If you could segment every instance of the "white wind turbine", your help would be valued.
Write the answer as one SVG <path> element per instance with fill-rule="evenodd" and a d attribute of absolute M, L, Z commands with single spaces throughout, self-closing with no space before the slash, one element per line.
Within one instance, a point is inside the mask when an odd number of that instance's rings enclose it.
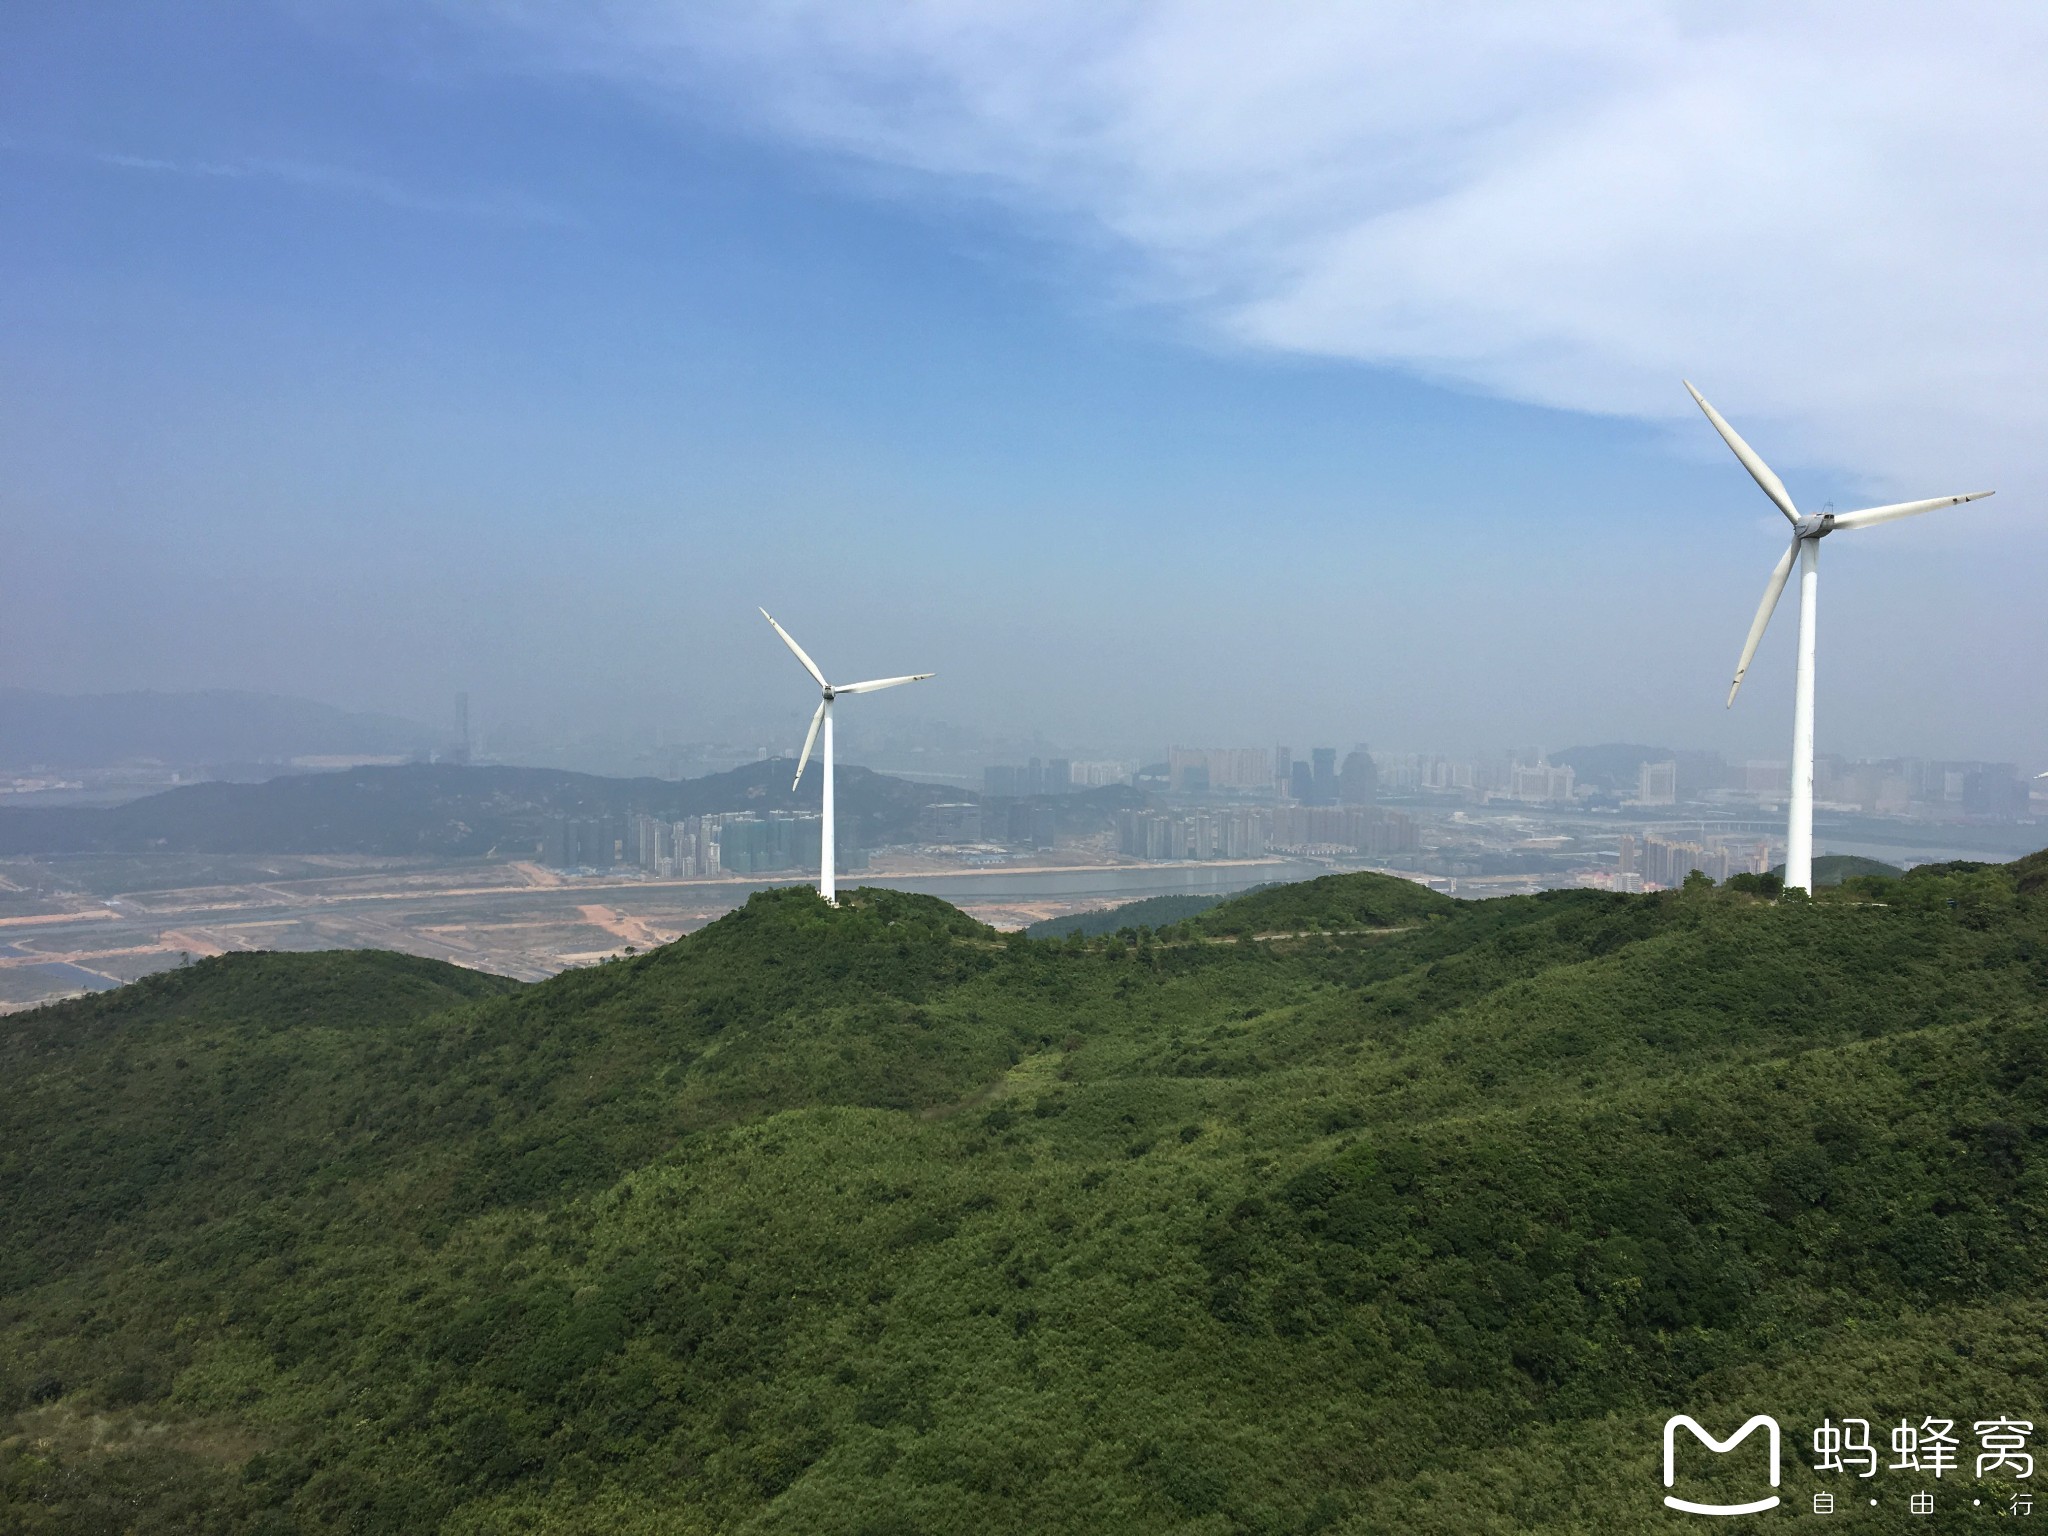
<path fill-rule="evenodd" d="M 871 692 L 930 678 L 936 674 L 916 674 L 833 686 L 810 657 L 764 608 L 760 611 L 823 692 L 821 700 L 811 720 L 792 787 L 793 792 L 800 782 L 821 727 L 823 732 L 822 767 L 821 869 L 819 892 L 827 903 L 836 903 L 835 850 L 834 755 L 832 705 L 836 696 Z"/>
<path fill-rule="evenodd" d="M 1779 478 L 1687 380 L 1685 387 L 1741 463 L 1791 524 L 1791 543 L 1772 571 L 1737 665 L 1727 702 L 1731 706 L 1786 584 L 1795 556 L 1800 563 L 1801 585 L 1785 886 L 1811 892 L 1815 646 L 1818 548 L 1820 540 L 1834 531 L 1860 528 L 1990 496 L 1994 492 L 1984 491 L 1874 507 L 1845 513 L 1800 514 Z"/>

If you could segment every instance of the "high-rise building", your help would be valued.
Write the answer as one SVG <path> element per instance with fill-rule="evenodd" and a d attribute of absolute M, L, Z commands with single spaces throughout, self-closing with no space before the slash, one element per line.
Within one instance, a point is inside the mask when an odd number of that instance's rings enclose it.
<path fill-rule="evenodd" d="M 1767 841 L 1737 840 L 1711 837 L 1700 840 L 1679 840 L 1651 834 L 1642 838 L 1639 854 L 1632 849 L 1634 838 L 1622 838 L 1623 858 L 1616 873 L 1637 876 L 1643 885 L 1673 888 L 1681 886 L 1689 874 L 1697 870 L 1718 883 L 1737 873 L 1763 873 L 1770 868 L 1771 844 Z"/>
<path fill-rule="evenodd" d="M 1070 787 L 1077 789 L 1101 787 L 1129 781 L 1135 765 L 1122 761 L 1075 761 L 1070 764 Z"/>
<path fill-rule="evenodd" d="M 1178 813 L 1127 809 L 1118 812 L 1115 819 L 1118 850 L 1128 856 L 1159 860 L 1195 859 L 1200 860 L 1256 858 L 1264 854 L 1268 846 L 1268 810 L 1259 807 L 1237 806 Z"/>
<path fill-rule="evenodd" d="M 672 857 L 672 833 L 668 823 L 644 814 L 635 814 L 628 817 L 626 822 L 627 840 L 626 857 L 628 862 L 643 869 L 656 870 L 665 857 Z"/>
<path fill-rule="evenodd" d="M 1678 763 L 1674 760 L 1661 762 L 1645 762 L 1640 765 L 1636 801 L 1645 805 L 1671 805 L 1676 803 L 1678 787 Z"/>
<path fill-rule="evenodd" d="M 1554 766 L 1542 759 L 1535 764 L 1514 763 L 1510 771 L 1509 794 L 1512 799 L 1534 803 L 1551 803 L 1568 802 L 1575 798 L 1575 770 L 1568 765 Z"/>
<path fill-rule="evenodd" d="M 607 869 L 619 861 L 627 823 L 620 819 L 555 817 L 550 819 L 543 831 L 542 861 L 551 867 L 562 869 Z"/>
<path fill-rule="evenodd" d="M 1233 791 L 1256 791 L 1269 789 L 1273 781 L 1273 759 L 1264 748 L 1190 748 L 1177 746 L 1170 749 L 1168 759 L 1169 780 L 1175 790 L 1198 792 L 1204 790 Z"/>
<path fill-rule="evenodd" d="M 1049 849 L 1056 845 L 1057 814 L 1054 807 L 1044 802 L 1030 806 L 1029 833 L 1030 847 L 1036 850 Z"/>
<path fill-rule="evenodd" d="M 1790 766 L 1782 761 L 1749 761 L 1742 766 L 1740 780 L 1743 791 L 1747 794 L 1766 800 L 1784 800 L 1790 793 Z"/>
<path fill-rule="evenodd" d="M 1338 799 L 1336 765 L 1336 752 L 1334 748 L 1318 747 L 1312 749 L 1313 771 L 1311 800 L 1318 805 L 1335 805 Z"/>
<path fill-rule="evenodd" d="M 1292 793 L 1293 777 L 1292 771 L 1293 763 L 1291 748 L 1283 745 L 1275 747 L 1273 769 L 1273 782 L 1279 793 L 1285 795 Z"/>
<path fill-rule="evenodd" d="M 1675 752 L 1677 797 L 1694 801 L 1703 798 L 1710 792 L 1730 787 L 1731 781 L 1730 767 L 1718 752 L 1706 750 L 1681 750 Z"/>
<path fill-rule="evenodd" d="M 914 833 L 921 842 L 945 845 L 980 843 L 984 833 L 983 807 L 974 802 L 928 804 L 919 810 Z"/>
<path fill-rule="evenodd" d="M 985 767 L 983 791 L 985 798 L 1023 798 L 1045 794 L 1064 795 L 1075 787 L 1074 765 L 1067 759 L 1044 760 L 1033 758 L 1023 765 L 997 765 Z"/>
<path fill-rule="evenodd" d="M 1961 803 L 1966 814 L 2000 818 L 2025 816 L 2029 809 L 2029 784 L 2021 779 L 2013 764 L 1980 764 L 1963 775 Z"/>
<path fill-rule="evenodd" d="M 1220 814 L 1220 839 L 1217 856 L 1226 859 L 1247 859 L 1261 857 L 1266 850 L 1268 819 L 1263 811 L 1247 808 L 1241 808 Z"/>
<path fill-rule="evenodd" d="M 756 814 L 729 817 L 720 828 L 720 855 L 722 867 L 734 873 L 749 875 L 815 866 L 820 860 L 822 822 L 818 816 L 774 812 L 764 816 Z M 849 857 L 854 851 L 841 849 L 837 861 L 844 867 L 856 868 L 865 865 L 864 855 Z"/>
<path fill-rule="evenodd" d="M 1361 853 L 1370 856 L 1391 856 L 1415 851 L 1419 846 L 1419 827 L 1414 819 L 1406 814 L 1367 807 L 1296 805 L 1277 807 L 1271 814 L 1268 848 L 1315 854 Z"/>
<path fill-rule="evenodd" d="M 1438 791 L 1472 790 L 1477 784 L 1476 766 L 1468 761 L 1462 762 L 1439 756 L 1432 756 L 1419 761 L 1414 770 L 1414 787 Z M 1395 787 L 1408 787 L 1396 779 Z"/>
<path fill-rule="evenodd" d="M 1338 773 L 1338 799 L 1346 805 L 1370 804 L 1376 796 L 1378 778 L 1374 760 L 1366 747 L 1360 746 L 1347 754 Z"/>

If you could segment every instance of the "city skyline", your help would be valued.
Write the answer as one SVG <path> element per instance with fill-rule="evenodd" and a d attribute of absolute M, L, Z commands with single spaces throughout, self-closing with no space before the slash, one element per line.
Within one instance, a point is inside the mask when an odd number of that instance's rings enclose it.
<path fill-rule="evenodd" d="M 31 773 L 159 768 L 205 778 L 210 767 L 304 771 L 419 760 L 568 768 L 617 777 L 689 777 L 769 757 L 798 758 L 802 732 L 783 738 L 772 729 L 707 738 L 647 716 L 615 736 L 552 737 L 528 727 L 476 719 L 463 692 L 444 724 L 328 713 L 306 700 L 226 694 L 44 698 L 52 705 L 108 704 L 109 714 L 69 720 L 75 751 L 59 743 L 68 721 L 32 709 L 26 726 L 36 746 L 24 757 L 17 739 L 0 725 L 0 769 Z M 918 716 L 877 725 L 865 721 L 844 732 L 857 756 L 885 772 L 963 785 L 999 797 L 1098 787 L 1154 773 L 1157 788 L 1239 790 L 1293 783 L 1294 769 L 1313 775 L 1324 752 L 1326 773 L 1367 752 L 1408 787 L 1447 791 L 1510 785 L 1517 768 L 1534 776 L 1554 755 L 1636 753 L 1644 774 L 1669 769 L 1669 777 L 1636 785 L 1636 798 L 1649 805 L 1677 797 L 1680 759 L 1715 763 L 1715 774 L 1788 769 L 1784 750 L 1729 754 L 1683 742 L 1633 740 L 1491 743 L 1475 750 L 1341 730 L 1297 731 L 1278 744 L 1218 746 L 1214 735 L 1135 745 L 993 735 Z M 1818 759 L 1833 772 L 1850 765 L 1905 762 L 2008 769 L 2017 781 L 2036 778 L 2033 764 L 1952 751 L 1821 752 Z M 306 744 L 264 752 L 234 745 L 236 705 L 296 722 L 286 727 L 266 717 L 262 730 L 299 729 Z M 123 704 L 147 716 L 132 728 L 163 744 L 115 750 Z M 320 736 L 350 723 L 377 736 L 378 746 L 348 750 Z M 411 751 L 393 750 L 393 732 L 410 736 Z M 221 740 L 214 750 L 201 746 L 209 729 Z M 1527 798 L 1556 798 L 1546 787 Z"/>

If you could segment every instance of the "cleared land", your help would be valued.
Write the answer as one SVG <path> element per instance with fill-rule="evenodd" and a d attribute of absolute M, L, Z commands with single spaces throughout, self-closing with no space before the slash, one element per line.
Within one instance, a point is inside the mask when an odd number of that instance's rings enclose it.
<path fill-rule="evenodd" d="M 650 949 L 711 922 L 765 886 L 805 883 L 801 875 L 680 881 L 610 876 L 575 878 L 526 862 L 440 862 L 355 856 L 243 856 L 167 854 L 23 858 L 0 861 L 0 1013 L 113 986 L 205 956 L 247 950 L 389 949 L 532 981 L 633 948 Z M 1283 859 L 1197 865 L 1109 865 L 1095 860 L 962 868 L 915 855 L 842 877 L 845 884 L 889 884 L 941 895 L 985 922 L 1003 928 L 1167 892 L 1233 890 L 1320 871 Z"/>

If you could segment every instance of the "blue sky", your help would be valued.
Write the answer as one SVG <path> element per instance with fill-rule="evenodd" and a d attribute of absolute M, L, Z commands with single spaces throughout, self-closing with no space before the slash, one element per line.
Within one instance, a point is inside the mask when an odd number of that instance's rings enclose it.
<path fill-rule="evenodd" d="M 1504 26 L 1390 6 L 1384 23 L 1284 36 L 1232 7 L 679 7 L 294 4 L 20 10 L 0 59 L 0 499 L 11 555 L 0 575 L 0 682 L 67 689 L 254 687 L 429 715 L 465 686 L 486 718 L 669 721 L 677 733 L 800 728 L 807 700 L 753 605 L 765 602 L 833 672 L 941 671 L 906 711 L 1117 751 L 1176 741 L 1334 740 L 1451 748 L 1632 738 L 1782 756 L 1790 709 L 1787 609 L 1731 716 L 1720 698 L 1783 526 L 1682 395 L 1688 371 L 1811 505 L 1998 487 L 1994 510 L 1830 540 L 1823 564 L 1822 749 L 2048 759 L 2040 512 L 2038 191 L 1992 200 L 1976 182 L 2013 175 L 2041 108 L 1976 54 L 2008 55 L 2025 12 L 1986 7 L 1938 47 L 1897 13 L 1851 31 L 1841 13 L 1630 9 L 1585 45 L 1590 5 Z M 1891 72 L 1911 60 L 1931 78 L 1975 68 L 1986 106 L 1945 125 L 1898 114 Z M 1802 83 L 1796 113 L 1755 122 L 1751 26 Z M 1891 233 L 1947 214 L 1978 220 L 1967 246 Z M 1726 134 L 1718 159 L 1672 150 L 1703 122 Z"/>

